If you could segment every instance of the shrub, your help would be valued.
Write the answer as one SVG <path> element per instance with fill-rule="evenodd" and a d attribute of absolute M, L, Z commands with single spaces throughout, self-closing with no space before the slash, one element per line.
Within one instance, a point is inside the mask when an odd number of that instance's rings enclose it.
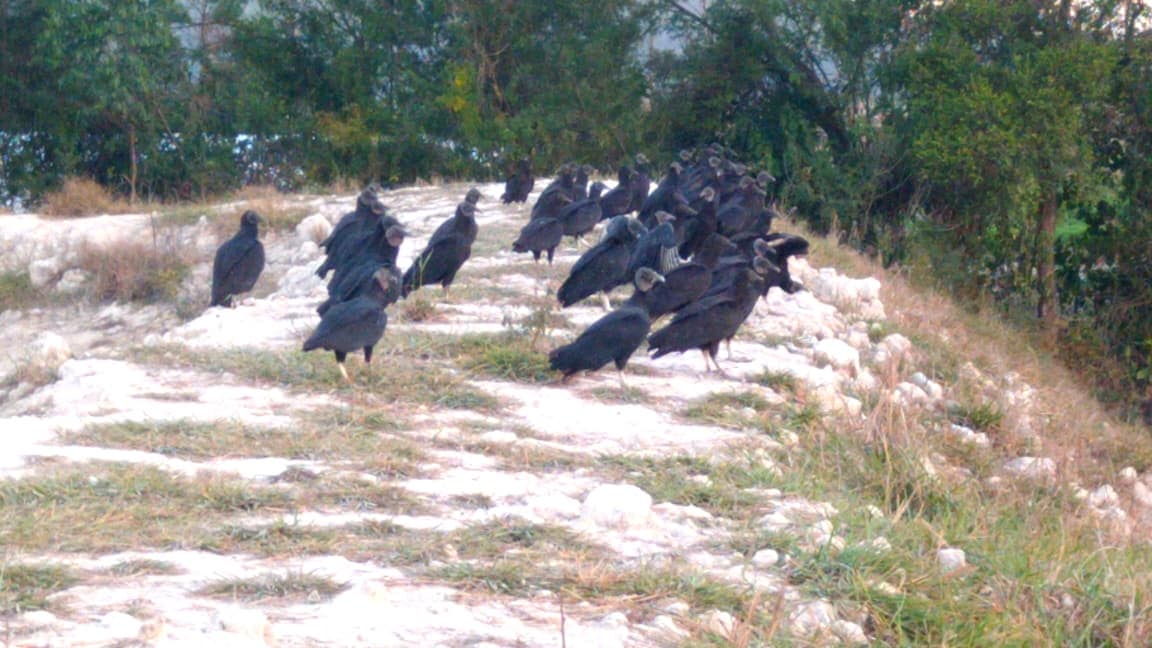
<path fill-rule="evenodd" d="M 79 267 L 92 275 L 92 296 L 99 300 L 115 300 L 144 302 L 171 301 L 177 298 L 184 279 L 189 275 L 193 261 L 189 246 L 182 246 L 169 232 L 150 240 L 138 240 L 126 239 L 104 246 L 87 245 L 79 253 Z"/>
<path fill-rule="evenodd" d="M 115 198 L 107 189 L 92 179 L 83 177 L 66 178 L 60 188 L 44 195 L 39 213 L 44 216 L 64 218 L 90 216 L 109 213 L 121 213 L 131 210 L 128 204 Z"/>
<path fill-rule="evenodd" d="M 32 284 L 28 273 L 19 271 L 0 272 L 0 312 L 8 310 L 17 310 L 25 308 L 35 301 L 40 294 Z"/>

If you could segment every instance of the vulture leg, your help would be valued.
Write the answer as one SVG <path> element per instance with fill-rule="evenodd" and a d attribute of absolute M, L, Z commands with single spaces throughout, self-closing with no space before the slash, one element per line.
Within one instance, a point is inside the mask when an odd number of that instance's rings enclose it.
<path fill-rule="evenodd" d="M 608 296 L 607 292 L 601 291 L 601 296 L 603 309 L 606 311 L 611 311 L 611 305 Z"/>
<path fill-rule="evenodd" d="M 624 372 L 622 369 L 618 369 L 618 376 L 621 390 L 628 390 L 628 385 L 625 380 L 624 376 Z"/>

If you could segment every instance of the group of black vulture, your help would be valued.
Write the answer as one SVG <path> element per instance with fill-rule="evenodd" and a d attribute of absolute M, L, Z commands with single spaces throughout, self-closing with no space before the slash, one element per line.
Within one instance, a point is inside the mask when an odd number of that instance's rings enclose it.
<path fill-rule="evenodd" d="M 303 346 L 304 352 L 319 348 L 333 351 L 341 373 L 346 381 L 351 381 L 343 363 L 347 354 L 362 349 L 366 365 L 370 362 L 374 346 L 381 339 L 387 324 L 387 307 L 425 285 L 440 283 L 446 295 L 459 269 L 470 256 L 478 230 L 475 220 L 476 205 L 482 195 L 476 188 L 470 189 L 451 217 L 439 225 L 425 247 L 402 275 L 396 264 L 399 248 L 407 234 L 402 224 L 389 213 L 373 186 L 360 193 L 355 211 L 345 215 L 320 245 L 325 250 L 325 260 L 315 271 L 322 279 L 330 271 L 334 272 L 328 284 L 328 298 L 316 309 L 322 320 Z"/>
<path fill-rule="evenodd" d="M 652 189 L 649 162 L 642 154 L 618 170 L 618 184 L 610 190 L 601 181 L 588 186 L 591 166 L 567 164 L 539 195 L 512 249 L 552 260 L 555 249 L 567 235 L 578 243 L 604 220 L 602 237 L 579 257 L 556 293 L 561 308 L 599 294 L 607 314 L 586 328 L 574 341 L 549 353 L 550 367 L 561 372 L 565 381 L 580 371 L 595 371 L 614 361 L 623 386 L 623 368 L 645 339 L 653 357 L 699 348 L 704 355 L 706 370 L 723 372 L 716 359 L 721 342 L 730 342 L 762 296 L 774 285 L 792 293 L 800 288 L 789 276 L 787 258 L 808 253 L 808 241 L 798 236 L 770 231 L 776 208 L 767 199 L 770 174 L 750 175 L 746 166 L 731 159 L 723 147 L 713 144 L 696 152 L 683 150 Z M 408 232 L 381 201 L 378 188 L 370 186 L 358 196 L 355 210 L 343 216 L 320 246 L 326 255 L 315 273 L 323 279 L 331 271 L 327 299 L 316 308 L 322 319 L 302 348 L 332 350 L 344 380 L 351 380 L 343 363 L 349 353 L 362 350 L 367 364 L 387 325 L 387 307 L 423 286 L 440 283 L 446 297 L 479 232 L 475 218 L 480 192 L 472 187 L 402 275 L 397 266 L 398 251 Z M 233 296 L 251 290 L 264 265 L 264 249 L 258 238 L 259 215 L 250 211 L 242 215 L 239 233 L 218 248 L 213 268 L 212 305 L 231 306 Z M 526 203 L 535 182 L 528 159 L 521 159 L 506 180 L 502 203 Z M 627 283 L 634 287 L 633 295 L 612 311 L 608 294 Z M 670 315 L 667 325 L 650 334 L 653 322 Z"/>
<path fill-rule="evenodd" d="M 616 287 L 631 283 L 635 290 L 629 299 L 585 329 L 573 342 L 550 352 L 550 366 L 568 378 L 581 371 L 595 371 L 614 361 L 623 386 L 623 368 L 646 338 L 653 358 L 698 348 L 704 355 L 706 370 L 723 372 L 716 359 L 720 344 L 730 342 L 762 296 L 774 285 L 793 293 L 801 287 L 789 277 L 788 257 L 807 254 L 809 244 L 803 237 L 771 231 L 775 206 L 767 201 L 768 185 L 775 180 L 764 171 L 752 177 L 746 166 L 726 157 L 725 148 L 713 144 L 697 152 L 683 151 L 652 190 L 647 158 L 638 154 L 635 167 L 621 166 L 616 187 L 604 194 L 602 185 L 587 189 L 587 168 L 569 163 L 541 193 L 513 249 L 551 256 L 564 235 L 579 238 L 593 229 L 599 220 L 608 220 L 600 241 L 581 255 L 556 293 L 563 308 L 600 293 L 606 311 L 611 306 L 607 295 Z M 509 177 L 504 202 L 514 201 L 513 188 L 532 184 L 517 173 Z M 649 335 L 654 320 L 672 315 L 664 327 Z"/>

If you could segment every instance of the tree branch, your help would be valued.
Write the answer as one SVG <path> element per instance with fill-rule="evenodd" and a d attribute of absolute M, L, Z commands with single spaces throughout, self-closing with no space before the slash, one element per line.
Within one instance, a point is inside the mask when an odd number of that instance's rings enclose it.
<path fill-rule="evenodd" d="M 714 35 L 718 34 L 717 30 L 702 16 L 694 12 L 690 9 L 682 5 L 676 0 L 666 0 L 667 5 L 679 13 L 689 18 L 710 33 Z"/>

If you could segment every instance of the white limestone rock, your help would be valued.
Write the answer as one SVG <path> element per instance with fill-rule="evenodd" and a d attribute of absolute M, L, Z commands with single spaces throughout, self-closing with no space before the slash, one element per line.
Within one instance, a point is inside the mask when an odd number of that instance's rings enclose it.
<path fill-rule="evenodd" d="M 650 625 L 664 635 L 673 640 L 678 640 L 682 639 L 688 635 L 687 631 L 679 626 L 671 616 L 661 614 L 652 619 Z"/>
<path fill-rule="evenodd" d="M 811 640 L 816 641 L 830 633 L 832 626 L 838 618 L 834 606 L 827 601 L 817 600 L 798 603 L 789 614 L 787 626 L 794 635 Z"/>
<path fill-rule="evenodd" d="M 1101 509 L 1115 507 L 1119 504 L 1119 495 L 1111 485 L 1105 484 L 1092 491 L 1088 498 L 1088 503 L 1095 508 Z"/>
<path fill-rule="evenodd" d="M 956 548 L 942 548 L 937 551 L 937 561 L 940 568 L 943 573 L 950 573 L 966 566 L 966 555 L 963 550 Z"/>
<path fill-rule="evenodd" d="M 819 340 L 813 348 L 813 358 L 818 365 L 828 365 L 838 370 L 845 371 L 850 375 L 858 375 L 860 368 L 860 356 L 858 350 L 846 342 L 835 338 Z"/>
<path fill-rule="evenodd" d="M 732 633 L 736 626 L 736 620 L 734 616 L 727 612 L 719 610 L 712 610 L 705 614 L 702 620 L 702 625 L 705 629 L 722 637 L 731 638 Z"/>
<path fill-rule="evenodd" d="M 294 266 L 288 269 L 281 278 L 278 285 L 277 294 L 288 297 L 308 297 L 313 296 L 318 297 L 321 301 L 327 297 L 324 280 L 315 275 L 315 267 L 311 264 L 299 266 Z"/>
<path fill-rule="evenodd" d="M 910 340 L 904 336 L 898 333 L 886 335 L 876 347 L 883 350 L 893 359 L 900 359 L 907 355 L 912 349 L 912 344 Z"/>
<path fill-rule="evenodd" d="M 80 292 L 91 279 L 90 273 L 74 268 L 65 271 L 55 286 L 55 290 L 60 293 L 75 293 Z"/>
<path fill-rule="evenodd" d="M 317 245 L 321 242 L 331 233 L 333 226 L 328 220 L 319 214 L 313 214 L 304 218 L 296 225 L 295 230 L 297 236 L 301 241 L 310 242 Z"/>
<path fill-rule="evenodd" d="M 32 627 L 43 626 L 51 626 L 59 621 L 58 617 L 52 613 L 46 610 L 31 610 L 20 615 L 20 619 L 25 623 Z"/>
<path fill-rule="evenodd" d="M 772 549 L 767 548 L 758 551 L 754 554 L 751 560 L 754 565 L 764 568 L 773 567 L 777 565 L 780 557 L 778 552 Z"/>
<path fill-rule="evenodd" d="M 1133 482 L 1133 497 L 1135 501 L 1145 508 L 1152 508 L 1152 488 L 1149 488 L 1147 485 L 1140 481 Z"/>
<path fill-rule="evenodd" d="M 37 367 L 55 370 L 66 361 L 72 357 L 72 351 L 68 343 L 58 334 L 51 332 L 44 332 L 32 344 L 30 348 L 30 363 Z"/>
<path fill-rule="evenodd" d="M 911 382 L 900 382 L 892 392 L 892 398 L 894 402 L 904 406 L 927 406 L 932 400 L 925 391 Z"/>
<path fill-rule="evenodd" d="M 27 269 L 30 282 L 34 288 L 44 288 L 61 276 L 65 268 L 61 257 L 57 256 L 48 258 L 35 260 L 30 263 Z"/>
<path fill-rule="evenodd" d="M 956 424 L 950 424 L 948 430 L 963 441 L 982 447 L 988 447 L 990 443 L 989 437 L 984 433 L 978 433 L 968 427 Z"/>
<path fill-rule="evenodd" d="M 129 639 L 136 638 L 140 633 L 143 626 L 143 622 L 128 614 L 116 611 L 105 614 L 100 620 L 100 624 L 106 631 L 110 638 L 117 639 Z"/>
<path fill-rule="evenodd" d="M 303 241 L 293 254 L 291 260 L 295 264 L 306 264 L 321 256 L 320 248 L 313 241 Z"/>
<path fill-rule="evenodd" d="M 636 486 L 624 484 L 606 484 L 595 487 L 585 498 L 582 509 L 582 520 L 603 527 L 620 529 L 644 527 L 650 524 L 652 515 L 652 496 Z"/>
<path fill-rule="evenodd" d="M 1015 476 L 1046 481 L 1056 479 L 1056 462 L 1050 458 L 1042 457 L 1030 457 L 1026 456 L 1013 459 L 1004 464 L 1004 471 Z"/>
<path fill-rule="evenodd" d="M 212 630 L 221 630 L 250 639 L 257 640 L 270 644 L 272 643 L 272 629 L 267 616 L 262 611 L 235 607 L 225 607 L 216 611 L 212 619 Z"/>
<path fill-rule="evenodd" d="M 870 643 L 866 633 L 860 625 L 843 619 L 838 619 L 831 624 L 830 629 L 833 635 L 843 644 L 852 646 L 867 645 Z"/>

